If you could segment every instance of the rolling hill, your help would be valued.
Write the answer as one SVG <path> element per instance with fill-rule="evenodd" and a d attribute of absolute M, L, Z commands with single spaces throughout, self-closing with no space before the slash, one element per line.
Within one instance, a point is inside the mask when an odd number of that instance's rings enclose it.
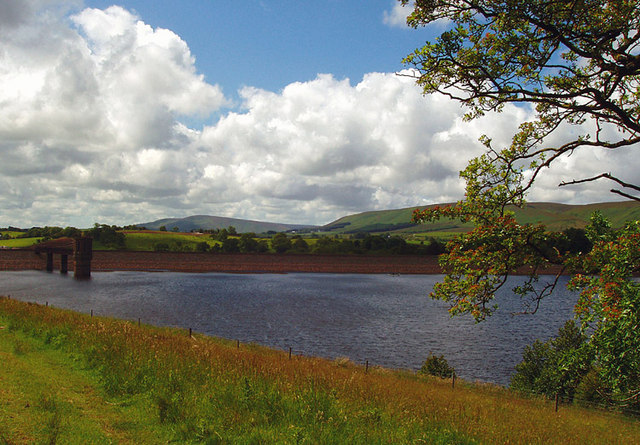
<path fill-rule="evenodd" d="M 188 232 L 201 229 L 208 230 L 227 228 L 231 226 L 235 227 L 238 233 L 254 232 L 255 233 L 265 233 L 270 231 L 279 232 L 306 229 L 315 229 L 316 226 L 264 222 L 232 218 L 202 215 L 196 215 L 183 218 L 167 218 L 145 223 L 136 224 L 137 226 L 152 230 L 157 230 L 164 225 L 170 231 L 176 226 L 180 232 Z"/>
<path fill-rule="evenodd" d="M 640 220 L 640 203 L 629 201 L 579 205 L 572 205 L 553 203 L 530 203 L 523 209 L 514 209 L 519 223 L 541 223 L 546 225 L 548 229 L 558 231 L 571 227 L 582 228 L 586 226 L 592 213 L 597 210 L 601 211 L 611 222 L 614 227 L 621 227 L 625 221 L 634 220 Z M 443 220 L 433 223 L 416 225 L 410 223 L 412 212 L 416 207 L 402 209 L 365 212 L 343 217 L 322 227 L 319 231 L 335 234 L 344 234 L 360 232 L 384 232 L 405 233 L 428 232 L 459 232 L 469 230 L 472 225 L 450 220 Z M 421 209 L 434 206 L 422 206 Z"/>
<path fill-rule="evenodd" d="M 471 228 L 471 224 L 463 224 L 458 221 L 443 220 L 433 223 L 416 225 L 410 222 L 414 207 L 394 210 L 371 211 L 345 216 L 324 226 L 318 226 L 264 222 L 233 218 L 199 215 L 182 218 L 167 218 L 136 225 L 152 230 L 157 230 L 163 225 L 170 231 L 176 226 L 181 233 L 201 229 L 208 230 L 226 228 L 233 225 L 239 233 L 250 232 L 260 233 L 292 231 L 319 232 L 329 234 L 348 234 L 360 232 L 375 233 L 395 233 L 454 232 L 466 231 Z M 521 223 L 541 223 L 546 225 L 548 229 L 558 231 L 571 227 L 582 228 L 587 225 L 591 214 L 597 210 L 601 211 L 611 222 L 614 227 L 620 227 L 628 220 L 640 220 L 640 203 L 628 201 L 579 205 L 573 205 L 553 203 L 530 203 L 523 209 L 515 209 L 517 220 Z M 425 208 L 433 206 L 421 206 Z"/>

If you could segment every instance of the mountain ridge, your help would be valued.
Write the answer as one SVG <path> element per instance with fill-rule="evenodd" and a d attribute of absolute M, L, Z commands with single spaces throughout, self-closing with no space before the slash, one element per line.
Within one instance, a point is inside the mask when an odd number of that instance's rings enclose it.
<path fill-rule="evenodd" d="M 194 215 L 182 218 L 165 218 L 145 223 L 134 224 L 137 226 L 152 230 L 157 230 L 164 225 L 167 230 L 171 230 L 176 226 L 180 232 L 188 232 L 201 229 L 206 230 L 212 230 L 226 228 L 233 225 L 239 233 L 251 232 L 258 233 L 265 233 L 271 231 L 278 232 L 311 229 L 318 227 L 310 225 L 278 223 L 241 219 L 237 218 L 203 215 Z"/>
<path fill-rule="evenodd" d="M 415 225 L 410 222 L 413 211 L 417 208 L 422 209 L 453 204 L 446 203 L 423 206 L 417 206 L 398 209 L 367 211 L 344 216 L 322 226 L 298 224 L 279 223 L 204 215 L 195 215 L 182 218 L 165 218 L 135 225 L 152 230 L 157 230 L 164 225 L 168 231 L 176 227 L 182 232 L 220 229 L 234 226 L 239 233 L 250 232 L 259 233 L 297 231 L 317 231 L 330 234 L 345 234 L 361 232 L 378 233 L 455 232 L 467 231 L 471 228 L 471 224 L 463 224 L 457 221 L 443 220 L 432 223 Z M 571 227 L 583 228 L 588 224 L 590 215 L 597 210 L 603 213 L 611 222 L 614 227 L 620 227 L 628 220 L 640 220 L 640 203 L 629 201 L 618 201 L 587 204 L 567 204 L 548 202 L 531 202 L 523 209 L 513 208 L 519 223 L 545 224 L 549 230 L 561 230 Z"/>

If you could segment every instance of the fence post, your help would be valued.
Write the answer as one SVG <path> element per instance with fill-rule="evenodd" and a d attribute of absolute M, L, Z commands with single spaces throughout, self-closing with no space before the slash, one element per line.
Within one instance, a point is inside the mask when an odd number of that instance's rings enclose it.
<path fill-rule="evenodd" d="M 452 373 L 452 388 L 456 387 L 455 386 L 456 374 L 454 370 Z"/>
<path fill-rule="evenodd" d="M 293 348 L 289 347 L 289 360 L 291 360 L 292 354 L 292 349 Z"/>
<path fill-rule="evenodd" d="M 138 318 L 138 327 L 142 326 L 141 325 L 141 320 L 142 319 Z"/>
<path fill-rule="evenodd" d="M 192 328 L 189 328 L 189 336 L 191 339 L 192 335 Z"/>
<path fill-rule="evenodd" d="M 93 318 L 93 309 L 91 309 L 91 318 Z"/>
<path fill-rule="evenodd" d="M 239 340 L 237 340 L 237 349 L 239 349 L 240 345 Z"/>
<path fill-rule="evenodd" d="M 369 373 L 368 372 L 368 370 L 369 364 L 368 359 L 365 364 L 365 374 Z"/>

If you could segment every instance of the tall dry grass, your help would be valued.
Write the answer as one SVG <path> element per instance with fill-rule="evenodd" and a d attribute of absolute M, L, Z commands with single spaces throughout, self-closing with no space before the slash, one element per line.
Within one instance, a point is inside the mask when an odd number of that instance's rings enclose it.
<path fill-rule="evenodd" d="M 9 329 L 18 329 L 39 337 L 52 346 L 66 349 L 78 355 L 100 373 L 104 390 L 113 397 L 144 395 L 149 398 L 159 422 L 174 424 L 178 440 L 209 441 L 213 443 L 253 442 L 274 443 L 430 443 L 502 443 L 625 444 L 640 443 L 640 421 L 619 415 L 564 405 L 556 414 L 553 402 L 540 399 L 526 399 L 504 388 L 457 381 L 454 388 L 449 380 L 418 376 L 411 372 L 361 367 L 344 360 L 331 361 L 312 357 L 293 356 L 290 360 L 288 353 L 245 343 L 238 348 L 234 342 L 199 335 L 189 336 L 187 331 L 138 325 L 134 323 L 82 314 L 0 298 L 0 315 L 8 321 Z"/>

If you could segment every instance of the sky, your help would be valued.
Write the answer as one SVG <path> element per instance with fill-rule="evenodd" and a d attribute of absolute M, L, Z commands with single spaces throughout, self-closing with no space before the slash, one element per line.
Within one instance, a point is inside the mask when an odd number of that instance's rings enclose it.
<path fill-rule="evenodd" d="M 469 159 L 484 152 L 477 138 L 486 133 L 496 146 L 508 144 L 518 125 L 533 116 L 527 107 L 506 106 L 503 112 L 465 123 L 460 105 L 440 95 L 424 96 L 402 64 L 402 58 L 442 31 L 440 24 L 413 31 L 404 24 L 408 10 L 394 0 L 286 0 L 179 0 L 131 1 L 73 0 L 0 0 L 0 227 L 57 225 L 86 228 L 98 223 L 124 225 L 201 214 L 285 223 L 324 224 L 351 213 L 457 201 L 463 197 L 464 185 L 458 175 Z M 559 182 L 613 170 L 630 181 L 639 175 L 631 150 L 608 153 L 595 150 L 560 159 L 540 179 L 528 199 L 579 204 L 615 200 L 605 182 L 558 188 Z"/>

